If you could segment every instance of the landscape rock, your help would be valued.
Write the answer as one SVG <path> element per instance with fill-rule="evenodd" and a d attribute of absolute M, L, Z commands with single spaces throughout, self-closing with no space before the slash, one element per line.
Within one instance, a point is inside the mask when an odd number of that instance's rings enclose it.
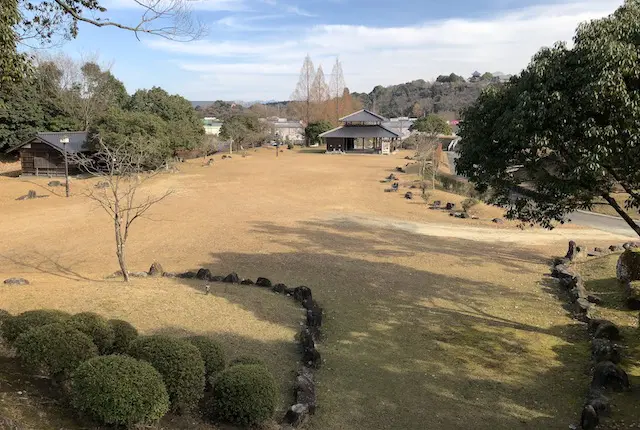
<path fill-rule="evenodd" d="M 98 189 L 104 189 L 109 187 L 109 183 L 105 181 L 100 181 L 95 184 L 94 187 Z"/>
<path fill-rule="evenodd" d="M 579 261 L 583 260 L 587 257 L 587 253 L 585 251 L 584 247 L 577 245 L 575 241 L 570 241 L 569 244 L 567 253 L 565 257 L 571 261 Z"/>
<path fill-rule="evenodd" d="M 405 169 L 401 167 L 396 167 L 396 171 L 402 173 L 406 173 Z"/>
<path fill-rule="evenodd" d="M 308 327 L 305 327 L 300 333 L 299 338 L 300 344 L 302 348 L 302 352 L 308 349 L 314 349 L 315 347 L 315 343 L 313 333 Z"/>
<path fill-rule="evenodd" d="M 609 250 L 613 252 L 619 252 L 624 251 L 624 248 L 620 245 L 611 245 L 610 247 L 609 245 Z"/>
<path fill-rule="evenodd" d="M 491 222 L 498 224 L 504 224 L 504 220 L 500 218 L 495 218 L 491 220 L 493 221 Z"/>
<path fill-rule="evenodd" d="M 256 281 L 255 285 L 263 287 L 271 288 L 272 286 L 272 284 L 270 280 L 266 278 L 260 277 L 256 280 Z"/>
<path fill-rule="evenodd" d="M 312 327 L 318 328 L 322 326 L 323 310 L 320 306 L 315 306 L 314 308 L 307 310 L 307 326 Z"/>
<path fill-rule="evenodd" d="M 213 275 L 209 276 L 208 280 L 212 282 L 221 282 L 223 281 L 225 277 L 218 275 Z"/>
<path fill-rule="evenodd" d="M 588 322 L 591 318 L 591 314 L 592 304 L 588 302 L 585 298 L 579 298 L 574 304 L 574 314 L 575 318 L 579 320 L 584 322 Z"/>
<path fill-rule="evenodd" d="M 581 417 L 580 425 L 582 430 L 595 430 L 599 423 L 599 417 L 595 409 L 592 405 L 588 404 L 584 406 Z"/>
<path fill-rule="evenodd" d="M 587 299 L 590 303 L 594 304 L 599 305 L 603 302 L 603 300 L 600 296 L 593 294 L 589 294 L 587 297 Z"/>
<path fill-rule="evenodd" d="M 446 210 L 451 210 L 455 208 L 455 204 L 453 203 L 448 202 L 446 205 Z"/>
<path fill-rule="evenodd" d="M 594 250 L 594 252 L 600 253 L 604 253 L 607 251 L 604 249 L 599 247 L 595 247 Z"/>
<path fill-rule="evenodd" d="M 611 321 L 604 319 L 591 319 L 588 323 L 588 332 L 591 336 L 596 337 L 595 335 L 599 328 L 603 326 L 605 327 L 610 326 L 616 327 Z M 602 333 L 609 332 L 613 329 L 607 327 Z"/>
<path fill-rule="evenodd" d="M 319 352 L 318 352 L 316 348 L 309 348 L 304 350 L 302 359 L 303 363 L 306 367 L 317 369 L 321 368 L 321 356 Z"/>
<path fill-rule="evenodd" d="M 4 281 L 3 283 L 7 285 L 29 285 L 29 281 L 23 278 L 9 278 L 5 280 Z"/>
<path fill-rule="evenodd" d="M 409 192 L 406 192 L 404 196 L 405 199 L 409 199 L 409 200 L 413 199 L 413 194 L 410 190 Z"/>
<path fill-rule="evenodd" d="M 620 347 L 608 339 L 600 338 L 596 338 L 592 340 L 591 349 L 592 352 L 591 357 L 593 363 L 598 363 L 608 361 L 618 364 L 621 360 Z"/>
<path fill-rule="evenodd" d="M 176 273 L 172 272 L 163 272 L 162 275 L 163 277 L 170 278 L 176 278 L 180 276 Z"/>
<path fill-rule="evenodd" d="M 598 416 L 608 416 L 610 413 L 610 408 L 609 399 L 603 394 L 601 390 L 597 389 L 590 388 L 587 395 L 587 400 L 586 404 L 592 405 Z"/>
<path fill-rule="evenodd" d="M 305 299 L 307 300 L 303 300 L 302 305 L 304 309 L 309 310 L 313 308 L 318 306 L 318 305 L 316 301 L 312 299 Z"/>
<path fill-rule="evenodd" d="M 591 388 L 596 389 L 610 389 L 619 392 L 630 390 L 630 385 L 628 376 L 624 370 L 614 363 L 610 361 L 605 361 L 597 364 L 594 369 L 592 382 L 591 384 Z"/>
<path fill-rule="evenodd" d="M 285 416 L 284 421 L 294 427 L 298 427 L 304 424 L 308 418 L 309 412 L 309 406 L 302 404 L 295 404 L 290 407 Z"/>
<path fill-rule="evenodd" d="M 63 186 L 64 184 L 59 181 L 55 180 L 54 181 L 50 181 L 48 184 L 48 186 L 53 187 Z"/>
<path fill-rule="evenodd" d="M 312 300 L 312 293 L 311 289 L 305 286 L 298 286 L 300 287 L 296 287 L 293 291 L 293 296 L 296 301 L 300 303 L 302 303 L 307 300 Z"/>
<path fill-rule="evenodd" d="M 178 278 L 187 279 L 192 279 L 196 278 L 197 275 L 196 272 L 189 271 L 187 272 L 181 273 L 177 275 Z"/>
<path fill-rule="evenodd" d="M 138 278 L 144 278 L 148 277 L 148 273 L 146 272 L 138 271 L 136 272 L 129 272 L 129 276 L 131 277 Z"/>
<path fill-rule="evenodd" d="M 239 283 L 242 285 L 254 285 L 254 281 L 250 279 L 244 279 Z"/>
<path fill-rule="evenodd" d="M 163 275 L 164 271 L 160 263 L 156 261 L 157 262 L 153 262 L 149 269 L 148 274 L 150 276 L 154 277 L 158 277 Z"/>
<path fill-rule="evenodd" d="M 272 287 L 272 291 L 273 291 L 280 294 L 284 294 L 288 291 L 288 287 L 285 284 L 279 283 Z"/>
<path fill-rule="evenodd" d="M 628 281 L 625 283 L 625 287 L 626 303 L 628 308 L 632 310 L 640 310 L 640 281 Z"/>
<path fill-rule="evenodd" d="M 317 402 L 315 384 L 313 377 L 313 373 L 307 368 L 303 367 L 296 379 L 295 393 L 296 397 L 296 402 L 299 404 L 307 405 L 309 410 L 309 414 L 313 415 L 315 413 Z"/>
<path fill-rule="evenodd" d="M 209 280 L 212 275 L 209 269 L 204 268 L 200 268 L 196 274 L 195 278 L 201 280 Z"/>
<path fill-rule="evenodd" d="M 236 272 L 232 272 L 222 279 L 222 282 L 229 283 L 238 284 L 240 283 L 240 279 Z"/>
<path fill-rule="evenodd" d="M 634 249 L 634 248 L 638 248 L 638 243 L 634 242 L 627 242 L 622 245 L 625 250 Z"/>
<path fill-rule="evenodd" d="M 586 289 L 583 284 L 576 284 L 576 286 L 571 289 L 570 292 L 570 297 L 572 302 L 574 302 L 580 299 L 584 299 L 588 301 L 588 294 Z"/>

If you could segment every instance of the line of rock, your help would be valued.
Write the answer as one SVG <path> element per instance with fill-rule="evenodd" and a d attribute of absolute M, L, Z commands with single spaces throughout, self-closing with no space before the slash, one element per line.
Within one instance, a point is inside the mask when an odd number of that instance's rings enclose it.
<path fill-rule="evenodd" d="M 615 245 L 610 246 L 608 252 L 604 250 L 595 250 L 591 252 L 571 241 L 567 254 L 564 258 L 556 260 L 552 270 L 552 276 L 559 280 L 559 284 L 568 292 L 568 296 L 573 305 L 573 315 L 577 320 L 587 323 L 588 331 L 591 338 L 591 354 L 592 378 L 584 406 L 582 410 L 580 423 L 582 430 L 593 430 L 598 426 L 601 417 L 609 415 L 611 410 L 609 400 L 604 394 L 607 390 L 620 391 L 626 391 L 630 389 L 628 374 L 619 366 L 621 359 L 621 346 L 616 342 L 622 339 L 618 327 L 610 321 L 592 318 L 593 305 L 598 304 L 602 301 L 598 296 L 587 293 L 582 276 L 568 265 L 572 262 L 586 258 L 590 254 L 604 255 L 608 253 L 625 249 L 635 246 L 635 244 L 626 244 L 622 247 Z"/>

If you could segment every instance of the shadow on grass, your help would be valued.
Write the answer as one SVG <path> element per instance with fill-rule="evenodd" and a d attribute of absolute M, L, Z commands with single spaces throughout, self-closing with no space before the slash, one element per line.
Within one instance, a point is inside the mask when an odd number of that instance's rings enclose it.
<path fill-rule="evenodd" d="M 37 251 L 33 251 L 27 255 L 4 255 L 0 254 L 0 261 L 3 259 L 23 268 L 32 270 L 38 273 L 47 274 L 66 279 L 76 281 L 89 281 L 100 282 L 105 279 L 93 279 L 85 276 L 74 270 L 72 267 L 85 261 L 79 260 L 71 262 L 67 260 L 62 264 L 60 256 L 49 256 Z"/>

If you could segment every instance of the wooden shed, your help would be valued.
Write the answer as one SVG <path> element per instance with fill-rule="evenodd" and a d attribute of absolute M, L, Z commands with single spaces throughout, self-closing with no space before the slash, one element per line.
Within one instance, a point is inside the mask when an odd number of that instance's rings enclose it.
<path fill-rule="evenodd" d="M 323 138 L 327 148 L 327 152 L 368 153 L 388 153 L 392 142 L 396 141 L 400 136 L 396 133 L 380 125 L 388 119 L 364 109 L 339 119 L 343 125 L 319 135 L 319 137 Z"/>
<path fill-rule="evenodd" d="M 39 132 L 35 136 L 24 142 L 8 150 L 6 153 L 19 152 L 22 170 L 22 175 L 49 176 L 65 176 L 64 150 L 69 154 L 74 154 L 88 152 L 86 144 L 88 134 L 85 132 Z M 78 169 L 71 162 L 69 166 L 70 173 L 75 173 Z M 60 141 L 65 138 L 68 138 L 68 143 L 64 144 Z"/>

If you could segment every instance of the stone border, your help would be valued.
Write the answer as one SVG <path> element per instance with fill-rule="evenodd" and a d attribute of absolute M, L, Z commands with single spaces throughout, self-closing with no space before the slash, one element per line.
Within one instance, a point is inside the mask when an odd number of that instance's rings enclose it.
<path fill-rule="evenodd" d="M 248 279 L 242 279 L 234 272 L 224 276 L 213 275 L 209 269 L 202 268 L 195 272 L 172 273 L 163 271 L 162 266 L 154 261 L 146 275 L 153 277 L 160 277 L 188 279 L 195 279 L 204 281 L 228 283 L 269 289 L 275 293 L 291 297 L 306 310 L 306 317 L 304 325 L 298 337 L 301 354 L 302 366 L 298 372 L 294 387 L 295 403 L 290 406 L 281 422 L 281 429 L 288 429 L 302 426 L 315 412 L 317 405 L 315 371 L 321 367 L 322 361 L 321 355 L 315 346 L 321 337 L 321 329 L 323 321 L 324 309 L 313 299 L 312 290 L 306 286 L 291 288 L 282 283 L 273 284 L 268 278 L 260 277 L 255 281 Z M 205 288 L 205 294 L 209 294 L 208 284 Z"/>
<path fill-rule="evenodd" d="M 589 257 L 596 257 L 608 255 L 613 252 L 623 251 L 639 244 L 628 242 L 621 246 L 613 245 L 606 250 L 599 248 L 589 251 L 570 240 L 566 257 L 554 260 L 551 276 L 559 280 L 559 285 L 565 289 L 573 306 L 573 317 L 578 320 L 587 324 L 587 330 L 591 340 L 591 356 L 592 378 L 581 414 L 580 427 L 584 430 L 594 430 L 598 425 L 601 417 L 609 415 L 611 410 L 609 400 L 603 393 L 608 389 L 615 391 L 626 391 L 630 389 L 630 385 L 628 375 L 620 366 L 622 346 L 617 341 L 622 340 L 617 326 L 611 322 L 606 320 L 593 318 L 592 312 L 593 306 L 602 302 L 597 295 L 589 294 L 584 285 L 584 280 L 576 270 L 570 267 L 571 263 L 585 260 Z"/>

